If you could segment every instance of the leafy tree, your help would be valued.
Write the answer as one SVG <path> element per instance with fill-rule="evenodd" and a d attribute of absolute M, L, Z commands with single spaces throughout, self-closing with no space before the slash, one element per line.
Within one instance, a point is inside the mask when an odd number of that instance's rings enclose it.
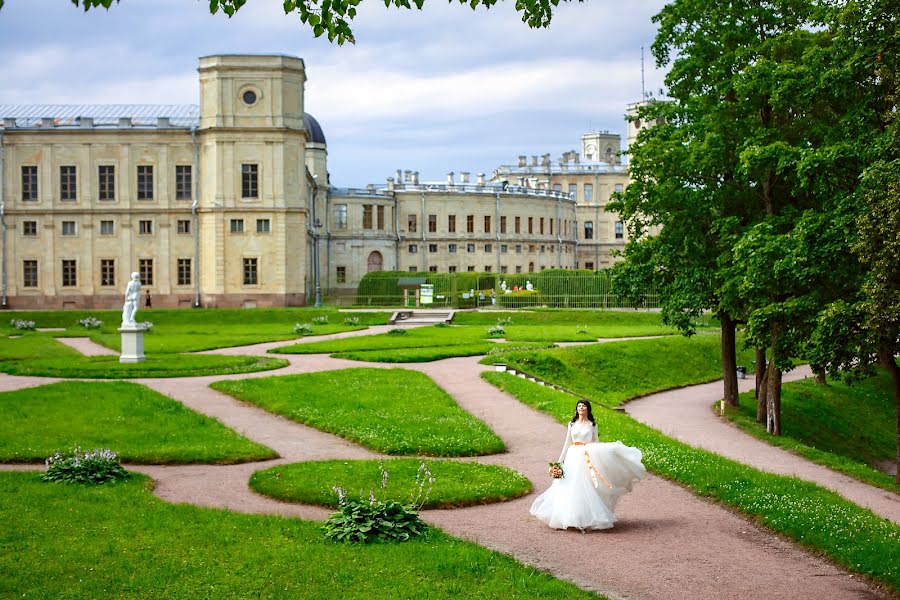
<path fill-rule="evenodd" d="M 312 28 L 315 38 L 326 34 L 330 42 L 337 42 L 340 46 L 346 42 L 355 43 L 355 38 L 349 23 L 357 16 L 358 8 L 362 0 L 278 0 L 286 15 L 296 14 L 302 23 Z M 560 0 L 516 0 L 516 10 L 520 12 L 523 22 L 532 28 L 547 27 L 551 21 L 553 8 L 559 5 Z M 247 3 L 247 0 L 209 0 L 209 10 L 213 15 L 220 12 L 231 18 Z M 110 9 L 114 0 L 70 0 L 73 5 L 82 7 L 86 11 L 97 8 Z M 420 10 L 426 0 L 383 0 L 386 7 L 410 9 L 414 6 Z M 489 8 L 496 4 L 498 0 L 458 0 L 461 5 L 467 5 L 474 11 L 479 5 Z M 4 0 L 0 0 L 0 9 L 4 8 Z"/>

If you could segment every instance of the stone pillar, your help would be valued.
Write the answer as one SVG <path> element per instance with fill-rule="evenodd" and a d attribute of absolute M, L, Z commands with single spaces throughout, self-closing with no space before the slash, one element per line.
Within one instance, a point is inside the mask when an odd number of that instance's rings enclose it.
<path fill-rule="evenodd" d="M 121 351 L 119 363 L 138 363 L 145 361 L 143 340 L 144 330 L 140 325 L 134 325 L 130 324 L 118 329 L 121 335 Z"/>

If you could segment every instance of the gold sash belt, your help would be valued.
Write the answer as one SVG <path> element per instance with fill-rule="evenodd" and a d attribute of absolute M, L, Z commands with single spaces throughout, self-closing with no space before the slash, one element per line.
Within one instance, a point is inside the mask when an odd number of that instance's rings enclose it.
<path fill-rule="evenodd" d="M 599 472 L 592 463 L 587 449 L 584 450 L 584 455 L 595 489 L 599 487 L 598 477 L 608 487 L 612 489 L 613 487 Z M 575 441 L 571 444 L 576 446 L 588 444 L 587 442 Z"/>

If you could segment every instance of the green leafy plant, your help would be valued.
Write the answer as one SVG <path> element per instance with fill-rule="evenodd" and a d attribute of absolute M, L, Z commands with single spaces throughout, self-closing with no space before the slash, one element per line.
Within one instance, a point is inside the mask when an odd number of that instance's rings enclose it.
<path fill-rule="evenodd" d="M 98 319 L 94 317 L 88 317 L 77 321 L 81 326 L 88 329 L 96 328 L 100 328 L 104 325 L 103 321 Z"/>
<path fill-rule="evenodd" d="M 293 329 L 294 333 L 299 334 L 304 336 L 308 335 L 312 335 L 312 326 L 307 323 L 301 324 L 297 323 Z"/>
<path fill-rule="evenodd" d="M 10 326 L 18 330 L 35 330 L 35 323 L 34 321 L 18 319 L 14 319 L 10 321 Z"/>
<path fill-rule="evenodd" d="M 504 327 L 498 324 L 492 327 L 487 330 L 487 337 L 492 338 L 502 337 L 506 334 Z"/>
<path fill-rule="evenodd" d="M 389 331 L 387 335 L 398 336 L 403 336 L 408 334 L 408 331 L 406 329 L 396 328 Z"/>
<path fill-rule="evenodd" d="M 47 471 L 42 477 L 43 481 L 53 482 L 95 484 L 102 484 L 108 482 L 128 479 L 130 475 L 121 465 L 116 453 L 108 449 L 98 449 L 85 453 L 77 445 L 70 454 L 63 454 L 58 451 L 46 460 Z"/>
<path fill-rule="evenodd" d="M 311 318 L 311 320 L 313 324 L 319 325 L 323 325 L 328 323 L 328 316 L 326 315 L 319 315 Z"/>
<path fill-rule="evenodd" d="M 354 326 L 359 325 L 360 321 L 359 317 L 346 317 L 343 322 L 345 325 Z"/>

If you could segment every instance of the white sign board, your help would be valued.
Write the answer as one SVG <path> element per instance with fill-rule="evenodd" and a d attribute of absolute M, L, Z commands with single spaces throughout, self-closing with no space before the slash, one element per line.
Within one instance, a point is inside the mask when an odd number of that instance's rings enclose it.
<path fill-rule="evenodd" d="M 434 296 L 434 284 L 422 284 L 420 287 L 420 304 L 432 304 Z"/>

